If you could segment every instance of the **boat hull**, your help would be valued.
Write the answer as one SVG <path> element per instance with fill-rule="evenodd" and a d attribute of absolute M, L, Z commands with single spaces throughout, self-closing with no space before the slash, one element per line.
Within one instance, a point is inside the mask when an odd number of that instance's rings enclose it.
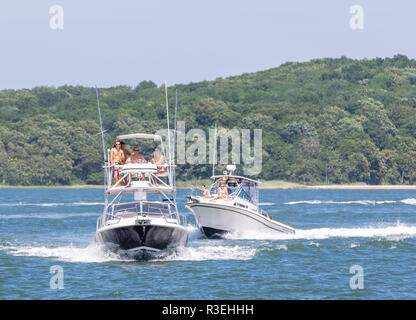
<path fill-rule="evenodd" d="M 199 228 L 208 238 L 216 238 L 224 236 L 227 233 L 236 233 L 240 234 L 249 233 L 269 234 L 273 233 L 287 234 L 291 234 L 295 233 L 295 229 L 247 209 L 226 205 L 212 203 L 206 203 L 192 202 L 187 204 L 187 206 L 193 213 L 196 219 Z"/>
<path fill-rule="evenodd" d="M 188 239 L 188 234 L 186 229 L 180 226 L 143 225 L 130 225 L 111 228 L 107 228 L 97 231 L 95 237 L 95 241 L 100 244 L 104 245 L 105 249 L 120 254 L 125 254 L 128 256 L 138 260 L 150 258 L 161 251 L 179 246 L 186 246 Z"/>

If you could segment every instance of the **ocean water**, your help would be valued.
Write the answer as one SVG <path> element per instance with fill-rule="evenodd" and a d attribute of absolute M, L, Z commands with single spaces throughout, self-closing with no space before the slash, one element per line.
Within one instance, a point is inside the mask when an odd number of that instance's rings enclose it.
<path fill-rule="evenodd" d="M 230 235 L 221 240 L 207 240 L 197 229 L 192 215 L 184 206 L 188 190 L 178 190 L 177 198 L 181 213 L 187 215 L 190 235 L 188 246 L 179 249 L 158 260 L 137 262 L 103 252 L 93 241 L 97 218 L 103 211 L 103 192 L 99 189 L 0 189 L 0 299 L 385 299 L 416 299 L 416 191 L 404 190 L 260 190 L 261 206 L 276 220 L 294 227 L 297 231 L 295 235 L 252 234 Z M 55 267 L 62 271 L 62 289 L 54 287 L 57 273 Z"/>

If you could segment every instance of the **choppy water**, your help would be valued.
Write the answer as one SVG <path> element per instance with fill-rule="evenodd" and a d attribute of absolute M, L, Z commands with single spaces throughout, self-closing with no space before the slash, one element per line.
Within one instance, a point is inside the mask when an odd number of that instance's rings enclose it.
<path fill-rule="evenodd" d="M 260 190 L 261 206 L 276 219 L 297 229 L 296 235 L 262 235 L 258 234 L 230 235 L 224 240 L 209 240 L 204 238 L 194 225 L 194 218 L 184 207 L 187 190 L 178 190 L 179 210 L 188 216 L 190 239 L 188 246 L 155 261 L 139 262 L 104 253 L 93 241 L 97 217 L 101 214 L 103 207 L 102 189 L 0 189 L 0 299 L 416 299 L 415 255 L 416 251 L 416 192 L 405 190 Z M 50 288 L 51 266 L 62 266 L 64 289 Z M 363 289 L 352 289 L 350 268 L 358 264 L 363 270 Z"/>

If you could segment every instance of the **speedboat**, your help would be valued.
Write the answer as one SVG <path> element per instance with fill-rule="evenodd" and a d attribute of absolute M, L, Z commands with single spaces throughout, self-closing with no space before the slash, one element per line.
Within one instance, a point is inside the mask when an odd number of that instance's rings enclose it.
<path fill-rule="evenodd" d="M 112 166 L 106 165 L 106 186 L 104 194 L 105 200 L 104 213 L 98 218 L 96 228 L 95 241 L 103 246 L 107 250 L 139 260 L 153 257 L 159 253 L 181 246 L 186 246 L 188 239 L 188 231 L 184 225 L 185 221 L 179 217 L 176 199 L 176 188 L 174 182 L 174 165 L 167 163 L 161 167 L 166 167 L 166 173 L 158 174 L 158 168 L 155 164 L 143 161 L 135 163 L 129 163 L 119 166 Z M 134 134 L 117 136 L 118 140 L 142 139 L 142 145 L 149 145 L 149 140 L 153 140 L 161 148 L 161 152 L 165 155 L 162 138 L 158 135 L 138 133 Z M 121 175 L 125 178 L 112 185 L 113 170 L 121 170 Z"/>
<path fill-rule="evenodd" d="M 227 233 L 240 234 L 251 233 L 267 234 L 274 233 L 295 234 L 295 229 L 275 220 L 259 206 L 258 181 L 246 177 L 238 176 L 232 174 L 235 169 L 235 165 L 229 165 L 223 175 L 217 175 L 210 177 L 213 181 L 209 191 L 210 195 L 202 196 L 195 196 L 191 194 L 188 198 L 186 207 L 191 210 L 195 217 L 198 228 L 209 238 L 217 238 L 222 237 Z M 217 196 L 221 193 L 218 191 L 221 184 L 224 184 L 228 192 L 227 196 Z"/>

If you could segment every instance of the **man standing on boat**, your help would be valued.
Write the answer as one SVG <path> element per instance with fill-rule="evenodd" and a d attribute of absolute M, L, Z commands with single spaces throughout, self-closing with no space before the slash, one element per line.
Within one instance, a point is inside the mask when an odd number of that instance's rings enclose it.
<path fill-rule="evenodd" d="M 121 147 L 121 142 L 117 140 L 114 146 L 111 150 L 110 157 L 111 155 L 111 165 L 114 169 L 114 175 L 115 183 L 117 184 L 120 179 L 122 178 L 121 172 L 122 168 L 116 168 L 113 166 L 118 165 L 120 166 L 124 164 L 126 159 L 125 154 Z"/>

